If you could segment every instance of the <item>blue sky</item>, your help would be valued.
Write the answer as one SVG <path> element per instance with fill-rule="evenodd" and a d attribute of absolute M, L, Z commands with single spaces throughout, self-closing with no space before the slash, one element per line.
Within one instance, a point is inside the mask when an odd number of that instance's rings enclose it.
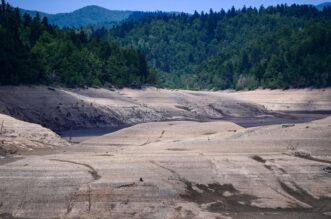
<path fill-rule="evenodd" d="M 232 6 L 238 7 L 247 6 L 254 6 L 259 7 L 261 4 L 266 6 L 284 3 L 291 4 L 295 3 L 300 4 L 319 4 L 326 1 L 312 0 L 291 0 L 244 0 L 170 0 L 7 0 L 11 5 L 31 10 L 37 10 L 49 13 L 70 12 L 88 5 L 97 5 L 114 10 L 129 10 L 152 11 L 160 10 L 165 11 L 193 12 L 194 10 L 201 11 L 207 11 L 211 8 L 218 12 L 221 8 L 228 9 Z"/>

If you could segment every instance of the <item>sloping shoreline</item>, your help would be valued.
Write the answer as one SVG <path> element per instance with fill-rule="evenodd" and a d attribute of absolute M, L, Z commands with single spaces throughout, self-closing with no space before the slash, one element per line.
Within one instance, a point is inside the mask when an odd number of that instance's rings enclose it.
<path fill-rule="evenodd" d="M 41 155 L 28 155 L 20 160 L 0 166 L 0 204 L 0 217 L 33 218 L 121 218 L 125 217 L 150 218 L 251 218 L 263 219 L 267 216 L 280 216 L 286 218 L 327 218 L 331 211 L 329 164 L 330 160 L 330 117 L 318 121 L 290 126 L 276 125 L 245 129 L 231 122 L 220 121 L 203 123 L 182 121 L 174 122 L 158 122 L 139 124 L 108 135 L 87 140 L 78 145 L 68 146 L 63 152 Z"/>
<path fill-rule="evenodd" d="M 276 215 L 285 218 L 327 218 L 331 212 L 330 159 L 331 153 L 331 117 L 325 113 L 320 120 L 298 124 L 293 123 L 263 126 L 264 122 L 280 119 L 279 115 L 283 115 L 285 119 L 291 119 L 291 113 L 272 111 L 263 105 L 245 101 L 222 92 L 202 92 L 159 90 L 152 88 L 141 90 L 125 90 L 110 91 L 103 89 L 71 90 L 49 90 L 45 87 L 30 88 L 17 88 L 13 91 L 6 90 L 7 100 L 0 96 L 1 109 L 16 109 L 16 115 L 32 120 L 39 121 L 46 117 L 53 127 L 67 121 L 71 124 L 84 124 L 88 127 L 96 125 L 89 120 L 101 110 L 110 118 L 115 115 L 114 111 L 120 110 L 122 116 L 114 117 L 122 123 L 142 122 L 103 136 L 87 139 L 80 143 L 70 145 L 50 130 L 38 125 L 25 122 L 0 114 L 6 131 L 1 137 L 16 144 L 21 155 L 0 160 L 0 218 L 124 218 L 251 218 L 263 219 L 267 216 L 272 218 Z M 173 121 L 143 122 L 153 118 L 168 119 L 172 116 L 179 116 L 201 120 L 207 118 L 214 121 L 201 122 L 197 121 Z M 258 127 L 246 128 L 230 121 L 220 121 L 228 118 L 259 124 Z M 70 117 L 59 118 L 69 112 L 73 113 Z M 313 98 L 318 102 L 318 96 L 307 96 L 306 99 Z M 328 106 L 330 100 L 322 106 Z M 85 123 L 74 119 L 83 119 Z M 308 120 L 314 120 L 314 115 Z"/>
<path fill-rule="evenodd" d="M 317 90 L 307 90 L 309 89 L 284 91 L 278 90 L 261 90 L 245 92 L 217 92 L 174 90 L 169 90 L 153 88 L 148 88 L 141 90 L 126 89 L 118 90 L 96 89 L 92 88 L 84 89 L 67 89 L 59 88 L 51 90 L 43 86 L 30 87 L 20 86 L 18 87 L 0 87 L 0 113 L 2 113 L 27 122 L 36 123 L 55 131 L 59 131 L 86 128 L 105 128 L 123 126 L 128 126 L 141 123 L 164 121 L 197 121 L 204 122 L 216 120 L 227 120 L 236 121 L 247 119 L 255 119 L 263 124 L 274 124 L 278 119 L 281 123 L 288 122 L 306 122 L 325 117 L 331 113 L 331 89 Z M 305 119 L 305 115 L 311 114 L 311 119 Z"/>
<path fill-rule="evenodd" d="M 9 157 L 9 159 L 18 154 L 22 154 L 33 151 L 44 150 L 53 150 L 66 147 L 70 145 L 68 142 L 52 131 L 39 125 L 26 122 L 16 119 L 6 115 L 0 114 L 0 158 L 3 159 L 6 157 Z"/>

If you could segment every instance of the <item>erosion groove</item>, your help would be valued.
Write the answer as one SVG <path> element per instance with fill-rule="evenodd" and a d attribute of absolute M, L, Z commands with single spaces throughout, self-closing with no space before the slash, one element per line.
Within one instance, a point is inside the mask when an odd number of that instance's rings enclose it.
<path fill-rule="evenodd" d="M 160 139 L 163 137 L 166 131 L 164 130 L 163 130 L 160 135 L 159 138 Z"/>
<path fill-rule="evenodd" d="M 298 186 L 295 182 L 290 182 L 294 185 L 295 189 L 294 189 L 290 187 L 284 183 L 280 181 L 279 182 L 283 190 L 293 197 L 307 204 L 313 208 L 312 210 L 314 211 L 321 212 L 327 212 L 331 211 L 331 198 L 323 197 L 322 197 L 318 199 L 315 198 L 306 191 Z"/>
<path fill-rule="evenodd" d="M 90 165 L 84 163 L 80 163 L 72 161 L 65 160 L 55 159 L 50 159 L 53 161 L 62 162 L 74 164 L 84 166 L 88 168 L 89 169 L 88 173 L 90 173 L 90 175 L 94 178 L 92 179 L 97 180 L 101 178 L 101 177 L 95 169 Z"/>
<path fill-rule="evenodd" d="M 320 159 L 312 156 L 310 155 L 306 156 L 308 155 L 301 156 L 303 155 L 300 155 L 300 153 L 294 153 L 294 155 L 292 156 L 297 157 L 303 159 L 314 161 L 322 163 L 331 164 L 331 161 L 327 160 Z"/>
<path fill-rule="evenodd" d="M 89 184 L 87 185 L 88 187 L 88 212 L 92 211 L 91 210 L 92 203 L 91 198 L 91 188 Z"/>
<path fill-rule="evenodd" d="M 135 183 L 129 183 L 131 184 L 126 184 L 118 186 L 117 188 L 125 188 L 132 187 L 136 185 Z"/>
<path fill-rule="evenodd" d="M 66 214 L 70 214 L 71 210 L 72 211 L 74 203 L 73 205 L 73 202 L 72 197 L 71 195 L 67 204 L 67 209 Z"/>
<path fill-rule="evenodd" d="M 144 143 L 143 143 L 138 146 L 144 146 L 148 145 L 152 143 L 159 142 L 163 137 L 166 132 L 166 130 L 164 130 L 160 133 L 159 137 L 157 137 L 154 141 L 150 141 L 149 137 Z"/>
<path fill-rule="evenodd" d="M 149 162 L 159 167 L 168 171 L 174 175 L 178 180 L 184 182 L 182 181 L 186 182 L 184 181 L 188 181 L 184 178 L 174 170 L 170 168 L 166 167 L 155 161 L 151 161 Z"/>
<path fill-rule="evenodd" d="M 238 212 L 256 209 L 250 206 L 252 200 L 256 200 L 256 197 L 249 195 L 245 194 L 241 194 L 239 191 L 234 188 L 232 184 L 227 184 L 221 185 L 217 183 L 205 185 L 201 184 L 194 184 L 190 182 L 185 182 L 186 186 L 186 193 L 179 196 L 187 201 L 194 202 L 200 204 L 209 204 L 208 209 L 209 211 L 214 212 L 234 211 Z M 193 186 L 197 187 L 199 190 L 195 190 Z M 228 193 L 231 195 L 224 195 Z"/>
<path fill-rule="evenodd" d="M 232 184 L 227 184 L 221 185 L 217 183 L 207 185 L 199 184 L 195 184 L 189 181 L 183 177 L 175 171 L 170 168 L 164 166 L 154 161 L 150 161 L 159 167 L 164 169 L 170 172 L 181 182 L 186 186 L 186 194 L 180 194 L 181 198 L 187 201 L 194 202 L 200 205 L 203 204 L 210 204 L 208 210 L 212 212 L 221 212 L 228 211 L 232 209 L 235 211 L 246 211 L 250 209 L 252 210 L 257 208 L 249 206 L 252 200 L 256 199 L 256 197 L 246 194 L 242 194 L 234 188 Z M 228 196 L 223 195 L 228 192 L 232 195 Z M 198 191 L 193 188 L 195 186 L 200 190 Z M 238 203 L 241 202 L 242 204 Z"/>
<path fill-rule="evenodd" d="M 251 158 L 254 160 L 261 163 L 265 163 L 267 161 L 261 157 L 257 155 L 255 155 Z"/>
<path fill-rule="evenodd" d="M 312 211 L 319 212 L 326 212 L 331 211 L 331 198 L 325 197 L 316 198 L 314 197 L 305 190 L 300 187 L 296 182 L 291 181 L 286 183 L 281 180 L 281 176 L 277 175 L 278 174 L 273 174 L 277 179 L 278 182 L 283 190 L 290 196 L 299 201 L 308 205 L 312 208 Z M 277 169 L 278 170 L 283 174 L 289 174 L 282 168 L 277 167 L 274 165 L 265 165 L 267 164 L 263 165 L 269 170 L 273 172 Z M 256 155 L 251 158 L 261 163 L 265 163 L 268 161 Z M 287 183 L 289 183 L 295 188 L 291 188 L 293 187 L 287 185 Z M 299 204 L 296 208 L 300 209 L 300 208 Z M 315 159 L 312 160 L 316 161 Z M 307 159 L 310 160 L 312 159 Z"/>

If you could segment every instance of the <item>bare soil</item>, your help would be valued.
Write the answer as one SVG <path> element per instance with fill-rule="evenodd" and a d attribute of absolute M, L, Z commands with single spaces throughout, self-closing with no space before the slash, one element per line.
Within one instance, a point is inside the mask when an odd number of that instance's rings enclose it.
<path fill-rule="evenodd" d="M 55 130 L 70 128 L 94 128 L 87 134 L 86 129 L 68 132 L 76 144 L 71 144 L 61 138 L 49 129 L 5 116 L 0 117 L 6 119 L 5 130 L 12 130 L 1 136 L 8 143 L 2 148 L 7 150 L 9 145 L 15 145 L 17 152 L 0 160 L 0 218 L 262 218 L 330 218 L 331 212 L 331 118 L 328 113 L 331 99 L 326 99 L 331 90 L 304 90 L 288 91 L 292 97 L 284 91 L 264 91 L 269 98 L 263 96 L 263 91 L 237 93 L 227 92 L 203 92 L 159 90 L 155 89 L 110 91 L 102 89 L 74 90 L 58 89 L 52 93 L 45 93 L 44 87 L 24 88 L 27 100 L 23 99 L 17 89 L 11 92 L 5 87 L 9 100 L 0 99 L 3 112 L 25 120 L 40 122 Z M 120 125 L 133 125 L 108 134 L 95 128 Z M 291 110 L 283 111 L 284 105 L 281 101 L 280 95 Z M 101 110 L 105 114 L 100 121 L 95 120 Z M 75 108 L 77 100 L 80 104 Z M 61 118 L 69 113 L 69 117 Z"/>

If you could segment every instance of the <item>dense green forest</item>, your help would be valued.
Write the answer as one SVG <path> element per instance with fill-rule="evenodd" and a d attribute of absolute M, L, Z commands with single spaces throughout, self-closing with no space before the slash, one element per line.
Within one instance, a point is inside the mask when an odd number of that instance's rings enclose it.
<path fill-rule="evenodd" d="M 160 73 L 163 86 L 175 88 L 202 89 L 253 89 L 259 87 L 275 88 L 304 87 L 310 86 L 322 87 L 331 85 L 331 8 L 326 8 L 322 11 L 317 10 L 314 6 L 302 5 L 279 5 L 274 7 L 232 9 L 227 11 L 203 13 L 169 15 L 149 18 L 138 21 L 129 22 L 112 29 L 109 34 L 103 36 L 111 40 L 116 40 L 124 46 L 132 46 L 142 51 L 146 54 L 149 61 Z"/>
<path fill-rule="evenodd" d="M 19 9 L 15 9 L 2 0 L 0 11 L 0 85 L 25 84 L 52 84 L 72 87 L 79 86 L 139 86 L 143 84 L 152 84 L 172 88 L 199 89 L 238 89 L 308 87 L 322 87 L 331 86 L 331 7 L 318 10 L 314 6 L 302 5 L 280 5 L 273 7 L 231 9 L 227 11 L 186 14 L 187 13 L 137 12 L 127 15 L 126 22 L 111 29 L 90 27 L 82 29 L 59 28 L 49 24 L 48 18 L 37 14 L 32 17 L 28 14 L 21 14 Z"/>
<path fill-rule="evenodd" d="M 0 85 L 6 85 L 29 84 L 48 84 L 63 85 L 71 87 L 82 86 L 101 86 L 105 85 L 128 86 L 137 86 L 148 83 L 152 84 L 156 82 L 157 76 L 155 72 L 149 68 L 144 55 L 138 50 L 131 48 L 122 48 L 115 44 L 101 40 L 93 34 L 89 36 L 85 32 L 72 29 L 68 29 L 62 30 L 56 27 L 49 25 L 47 17 L 40 18 L 38 14 L 33 18 L 27 14 L 21 15 L 19 9 L 14 9 L 3 0 L 0 6 Z"/>

